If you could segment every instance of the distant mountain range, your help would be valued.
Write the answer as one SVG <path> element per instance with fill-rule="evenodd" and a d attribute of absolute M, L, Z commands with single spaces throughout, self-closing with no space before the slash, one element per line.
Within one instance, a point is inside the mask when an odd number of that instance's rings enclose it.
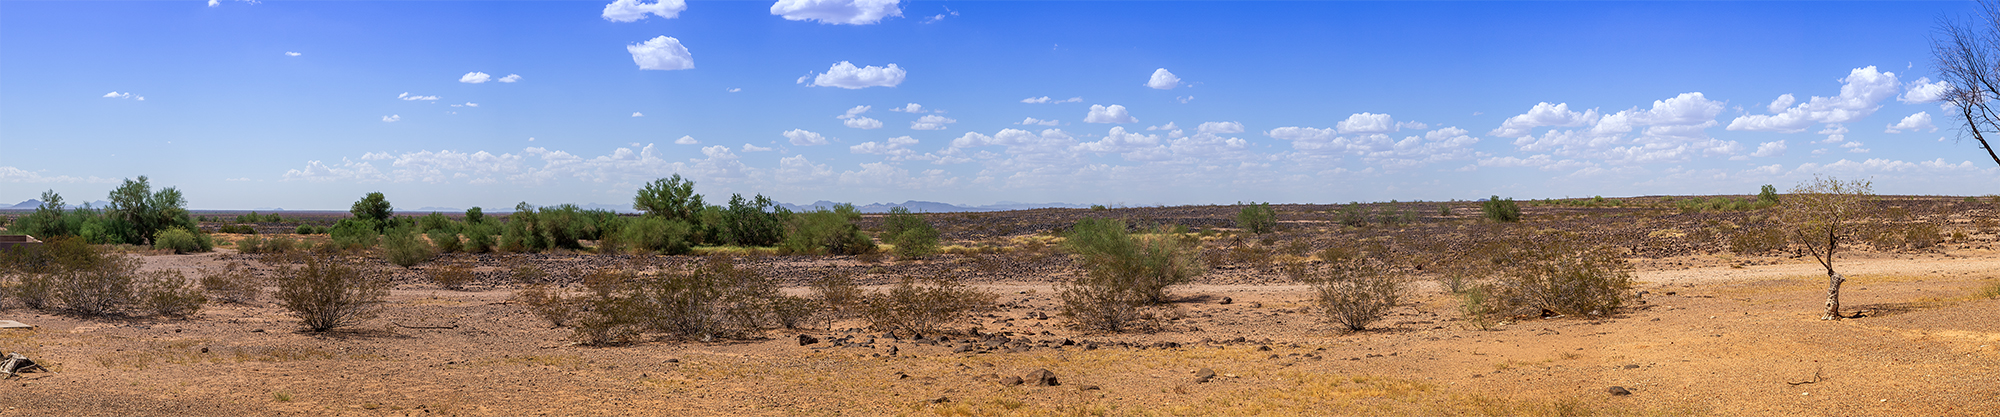
<path fill-rule="evenodd" d="M 856 206 L 857 210 L 864 213 L 886 213 L 897 206 L 919 213 L 982 212 L 1035 209 L 1042 208 L 1088 208 L 1088 205 L 1061 203 L 1024 203 L 1004 201 L 989 205 L 966 206 L 937 202 L 911 200 L 900 203 L 874 203 Z M 808 211 L 821 208 L 830 210 L 840 203 L 822 200 L 806 205 L 779 203 L 780 206 L 796 212 Z M 584 209 L 599 209 L 622 213 L 639 213 L 628 204 L 590 203 L 577 205 Z M 443 213 L 463 213 L 466 209 L 453 207 L 433 207 L 427 206 L 414 209 L 399 209 L 398 211 L 407 214 L 436 212 Z M 5 210 L 34 210 L 43 203 L 35 198 L 10 206 L 0 207 Z M 482 209 L 489 213 L 506 213 L 512 211 L 512 207 Z M 101 209 L 109 205 L 108 201 L 90 201 L 92 207 Z M 283 211 L 283 208 L 263 207 L 254 211 Z M 76 204 L 66 204 L 70 208 L 80 207 Z"/>

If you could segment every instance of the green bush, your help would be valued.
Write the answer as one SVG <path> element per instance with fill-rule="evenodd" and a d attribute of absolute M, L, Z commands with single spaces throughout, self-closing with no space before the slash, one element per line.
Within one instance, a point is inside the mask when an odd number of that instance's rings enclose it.
<path fill-rule="evenodd" d="M 882 235 L 884 241 L 891 244 L 897 257 L 903 259 L 920 259 L 936 254 L 940 234 L 922 217 L 902 207 L 894 207 L 884 219 Z"/>
<path fill-rule="evenodd" d="M 1340 208 L 1336 216 L 1338 222 L 1343 225 L 1355 227 L 1364 227 L 1368 224 L 1373 213 L 1373 208 L 1358 202 L 1352 202 Z"/>
<path fill-rule="evenodd" d="M 427 233 L 438 230 L 444 230 L 452 232 L 456 232 L 458 228 L 458 224 L 445 215 L 436 212 L 432 212 L 425 216 L 418 219 L 416 223 L 417 227 L 420 232 Z"/>
<path fill-rule="evenodd" d="M 1531 314 L 1539 310 L 1548 310 L 1559 314 L 1599 316 L 1610 315 L 1623 306 L 1636 282 L 1632 274 L 1632 268 L 1613 246 L 1590 246 L 1576 241 L 1570 236 L 1548 239 L 1524 240 L 1517 243 L 1516 264 L 1502 275 L 1501 290 L 1509 300 L 1500 300 L 1507 306 L 1527 307 L 1530 311 L 1516 311 Z"/>
<path fill-rule="evenodd" d="M 244 234 L 256 234 L 255 228 L 247 225 L 223 225 L 218 227 L 217 233 Z"/>
<path fill-rule="evenodd" d="M 783 240 L 786 223 L 792 213 L 787 209 L 777 206 L 775 202 L 760 194 L 751 199 L 746 199 L 739 194 L 732 196 L 723 220 L 725 228 L 724 236 L 729 244 L 744 246 L 774 246 Z"/>
<path fill-rule="evenodd" d="M 656 180 L 640 189 L 634 199 L 633 208 L 648 215 L 661 217 L 670 220 L 679 220 L 690 223 L 699 222 L 698 215 L 706 206 L 702 196 L 693 192 L 694 182 L 682 178 L 678 173 L 669 178 Z"/>
<path fill-rule="evenodd" d="M 1520 222 L 1522 214 L 1519 208 L 1511 198 L 1502 200 L 1499 196 L 1495 195 L 1482 203 L 1481 207 L 1483 215 L 1488 219 L 1499 222 Z"/>
<path fill-rule="evenodd" d="M 161 230 L 153 239 L 155 249 L 169 249 L 179 254 L 204 252 L 212 250 L 213 242 L 204 234 L 198 234 L 178 227 Z"/>
<path fill-rule="evenodd" d="M 301 224 L 295 228 L 293 232 L 294 234 L 303 235 L 318 234 L 319 230 L 311 225 Z"/>
<path fill-rule="evenodd" d="M 785 253 L 855 255 L 876 251 L 875 243 L 852 222 L 861 217 L 851 204 L 840 204 L 833 210 L 818 209 L 796 214 L 790 220 L 789 231 L 780 246 L 780 251 Z"/>
<path fill-rule="evenodd" d="M 1407 290 L 1396 276 L 1386 273 L 1381 262 L 1369 258 L 1353 257 L 1328 263 L 1316 273 L 1310 272 L 1305 275 L 1316 296 L 1315 303 L 1329 321 L 1350 331 L 1360 331 L 1386 316 L 1390 310 L 1399 305 Z"/>
<path fill-rule="evenodd" d="M 414 228 L 406 227 L 398 227 L 387 231 L 383 236 L 382 242 L 385 260 L 393 264 L 407 268 L 428 260 L 436 256 L 435 249 L 428 243 L 419 238 Z"/>
<path fill-rule="evenodd" d="M 1255 234 L 1263 234 L 1273 232 L 1277 225 L 1275 212 L 1268 203 L 1257 204 L 1253 203 L 1242 208 L 1238 213 L 1236 219 L 1237 227 Z"/>
<path fill-rule="evenodd" d="M 374 232 L 379 233 L 391 227 L 394 214 L 393 205 L 387 201 L 384 195 L 379 192 L 371 192 L 351 205 L 350 212 L 355 220 L 364 221 L 374 221 L 366 224 L 372 226 Z"/>
<path fill-rule="evenodd" d="M 179 270 L 163 269 L 148 274 L 137 286 L 138 302 L 143 310 L 156 315 L 175 317 L 185 317 L 198 311 L 209 301 L 199 288 Z"/>
<path fill-rule="evenodd" d="M 1780 202 L 1777 190 L 1773 185 L 1766 184 L 1760 187 L 1760 191 L 1756 198 L 1757 202 L 1761 203 L 1767 206 L 1774 206 Z"/>
<path fill-rule="evenodd" d="M 1785 248 L 1787 241 L 1786 237 L 1782 231 L 1771 227 L 1746 227 L 1738 230 L 1727 238 L 1727 244 L 1732 252 L 1741 255 L 1756 255 Z"/>
<path fill-rule="evenodd" d="M 235 246 L 238 252 L 244 254 L 254 254 L 265 253 L 265 246 L 267 239 L 255 236 L 249 236 L 236 241 Z"/>
<path fill-rule="evenodd" d="M 621 230 L 623 243 L 645 251 L 676 255 L 686 254 L 692 249 L 691 234 L 692 226 L 681 220 L 648 215 L 631 221 Z"/>
<path fill-rule="evenodd" d="M 483 253 L 490 252 L 496 245 L 492 226 L 484 224 L 466 226 L 462 251 L 469 253 Z"/>
<path fill-rule="evenodd" d="M 359 220 L 355 219 L 342 219 L 329 230 L 329 234 L 334 245 L 342 249 L 357 249 L 373 247 L 379 243 L 380 229 L 378 225 L 382 222 L 372 219 Z"/>
<path fill-rule="evenodd" d="M 1087 272 L 1058 287 L 1063 304 L 1061 314 L 1077 326 L 1086 329 L 1119 332 L 1147 326 L 1150 322 L 1146 307 L 1168 301 L 1167 289 L 1182 284 L 1205 272 L 1197 241 L 1166 233 L 1136 235 L 1128 233 L 1124 221 L 1109 219 L 1082 219 L 1072 228 L 1063 245 Z"/>
<path fill-rule="evenodd" d="M 736 269 L 727 258 L 713 257 L 707 259 L 697 268 L 685 271 L 665 270 L 643 275 L 625 271 L 600 270 L 584 277 L 584 294 L 572 301 L 579 306 L 572 317 L 566 320 L 580 343 L 603 345 L 628 342 L 643 332 L 658 332 L 685 340 L 708 340 L 751 337 L 767 327 L 772 320 L 772 302 L 782 299 L 775 280 L 753 271 Z M 554 301 L 548 301 L 548 305 L 561 305 Z"/>
<path fill-rule="evenodd" d="M 281 267 L 277 275 L 277 298 L 280 305 L 299 317 L 307 328 L 315 332 L 353 325 L 374 316 L 378 306 L 389 292 L 390 282 L 387 277 L 356 267 L 343 266 L 336 259 L 310 256 L 302 268 Z"/>
<path fill-rule="evenodd" d="M 440 252 L 449 253 L 458 251 L 465 246 L 460 241 L 458 233 L 448 229 L 440 228 L 438 229 L 431 229 L 426 235 L 432 245 Z"/>
<path fill-rule="evenodd" d="M 906 277 L 888 292 L 867 296 L 863 316 L 875 330 L 914 335 L 935 334 L 939 332 L 942 325 L 963 318 L 963 314 L 988 308 L 994 303 L 994 296 L 966 285 L 952 275 L 937 275 L 921 278 Z"/>
<path fill-rule="evenodd" d="M 66 266 L 56 273 L 52 282 L 54 299 L 67 310 L 84 316 L 98 316 L 111 313 L 136 301 L 134 285 L 142 262 L 136 257 L 126 255 L 97 253 L 65 259 Z"/>

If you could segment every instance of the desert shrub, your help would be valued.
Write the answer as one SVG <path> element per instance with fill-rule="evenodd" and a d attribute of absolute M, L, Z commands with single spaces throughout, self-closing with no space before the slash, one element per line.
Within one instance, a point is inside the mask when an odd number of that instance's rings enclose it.
<path fill-rule="evenodd" d="M 264 281 L 257 277 L 242 262 L 232 262 L 217 270 L 203 270 L 200 285 L 217 300 L 232 303 L 245 304 L 253 302 L 259 298 L 263 290 Z"/>
<path fill-rule="evenodd" d="M 813 296 L 827 311 L 832 316 L 838 318 L 852 317 L 867 301 L 867 293 L 857 285 L 852 274 L 847 272 L 832 272 L 810 281 L 809 286 Z"/>
<path fill-rule="evenodd" d="M 876 251 L 875 243 L 852 222 L 859 219 L 860 215 L 851 204 L 839 204 L 833 210 L 819 209 L 798 213 L 791 217 L 788 232 L 780 245 L 780 251 L 784 253 L 854 255 Z"/>
<path fill-rule="evenodd" d="M 1305 279 L 1314 290 L 1316 305 L 1330 322 L 1342 326 L 1350 331 L 1360 331 L 1387 315 L 1390 310 L 1400 304 L 1405 292 L 1401 279 L 1384 271 L 1385 265 L 1374 259 L 1356 257 L 1328 263 L 1317 271 L 1307 272 Z"/>
<path fill-rule="evenodd" d="M 435 257 L 436 253 L 430 244 L 420 239 L 414 228 L 398 227 L 387 231 L 384 236 L 383 243 L 383 254 L 386 260 L 393 264 L 407 268 Z"/>
<path fill-rule="evenodd" d="M 692 223 L 698 220 L 696 216 L 706 206 L 701 195 L 693 192 L 694 181 L 683 179 L 678 173 L 669 178 L 659 179 L 642 187 L 635 196 L 633 208 L 651 216 L 657 216 L 671 220 L 679 220 Z"/>
<path fill-rule="evenodd" d="M 81 315 L 94 316 L 109 314 L 136 301 L 134 287 L 141 261 L 137 257 L 115 253 L 107 253 L 81 242 L 73 242 L 51 252 L 56 266 L 48 278 L 48 297 L 67 310 Z"/>
<path fill-rule="evenodd" d="M 674 255 L 687 254 L 692 248 L 691 235 L 692 227 L 685 221 L 649 215 L 631 221 L 620 230 L 623 236 L 622 242 L 644 251 Z"/>
<path fill-rule="evenodd" d="M 458 227 L 457 223 L 452 220 L 447 216 L 437 212 L 432 212 L 425 216 L 418 219 L 415 226 L 422 232 L 426 233 L 437 230 L 446 230 L 455 232 Z"/>
<path fill-rule="evenodd" d="M 1336 218 L 1337 222 L 1343 225 L 1355 227 L 1363 227 L 1367 225 L 1372 214 L 1371 208 L 1358 202 L 1352 202 L 1341 207 L 1336 214 Z"/>
<path fill-rule="evenodd" d="M 966 313 L 991 307 L 995 296 L 970 287 L 952 275 L 935 275 L 926 277 L 904 277 L 897 285 L 886 292 L 868 296 L 863 311 L 864 318 L 877 330 L 915 335 L 935 334 L 941 331 L 941 326 L 958 319 Z"/>
<path fill-rule="evenodd" d="M 1773 185 L 1767 184 L 1760 187 L 1760 191 L 1756 198 L 1757 202 L 1765 206 L 1774 206 L 1780 202 L 1777 190 Z"/>
<path fill-rule="evenodd" d="M 387 201 L 384 195 L 379 192 L 371 192 L 351 205 L 350 212 L 355 220 L 361 221 L 372 228 L 374 233 L 379 233 L 388 229 L 394 216 L 393 205 Z"/>
<path fill-rule="evenodd" d="M 165 269 L 146 274 L 136 285 L 138 304 L 144 311 L 161 316 L 185 317 L 198 311 L 209 301 L 193 281 L 177 270 Z"/>
<path fill-rule="evenodd" d="M 430 280 L 442 287 L 451 290 L 459 290 L 476 279 L 471 267 L 464 263 L 455 262 L 446 265 L 430 268 L 427 272 Z"/>
<path fill-rule="evenodd" d="M 439 252 L 446 253 L 457 252 L 464 246 L 461 242 L 459 236 L 456 232 L 445 229 L 433 229 L 425 233 L 425 235 L 431 245 Z"/>
<path fill-rule="evenodd" d="M 817 326 L 826 322 L 829 318 L 822 313 L 826 310 L 818 299 L 786 295 L 782 295 L 770 301 L 769 307 L 772 324 L 784 329 L 798 329 Z"/>
<path fill-rule="evenodd" d="M 565 296 L 560 289 L 543 284 L 532 284 L 515 293 L 514 300 L 525 306 L 531 313 L 557 327 L 563 327 L 569 325 L 573 317 L 580 312 L 579 298 Z"/>
<path fill-rule="evenodd" d="M 896 256 L 902 259 L 919 259 L 935 254 L 938 247 L 939 232 L 922 217 L 902 207 L 894 207 L 884 219 L 881 235 L 883 241 L 890 243 Z"/>
<path fill-rule="evenodd" d="M 178 227 L 174 227 L 162 230 L 155 235 L 153 239 L 155 249 L 170 249 L 179 254 L 204 252 L 212 249 L 213 243 L 204 235 L 199 235 L 186 229 Z"/>
<path fill-rule="evenodd" d="M 626 342 L 646 331 L 665 333 L 669 336 L 689 340 L 706 340 L 747 337 L 767 327 L 772 311 L 771 303 L 782 298 L 774 280 L 753 271 L 737 269 L 726 258 L 714 257 L 705 260 L 700 267 L 685 271 L 663 271 L 642 275 L 626 271 L 600 270 L 587 275 L 583 281 L 586 290 L 577 302 L 585 308 L 569 321 L 578 342 L 592 344 L 612 344 Z"/>
<path fill-rule="evenodd" d="M 256 234 L 255 228 L 247 225 L 236 225 L 232 224 L 219 226 L 217 232 L 219 233 L 242 234 Z"/>
<path fill-rule="evenodd" d="M 510 272 L 510 278 L 518 283 L 531 285 L 547 283 L 549 275 L 546 271 L 539 267 L 534 265 L 523 265 L 513 268 Z"/>
<path fill-rule="evenodd" d="M 534 231 L 533 226 L 534 213 L 518 211 L 509 215 L 497 242 L 497 249 L 504 252 L 515 253 L 536 252 L 542 250 L 540 234 Z"/>
<path fill-rule="evenodd" d="M 2000 298 L 2000 280 L 1990 280 L 1983 285 L 1977 288 L 1971 297 L 1977 299 L 1985 299 Z"/>
<path fill-rule="evenodd" d="M 1903 243 L 1908 247 L 1914 249 L 1924 249 L 1932 247 L 1943 240 L 1939 227 L 1935 224 L 1927 222 L 1922 222 L 1907 225 L 1902 229 L 1904 236 Z"/>
<path fill-rule="evenodd" d="M 464 241 L 461 251 L 468 253 L 484 253 L 492 251 L 496 244 L 493 234 L 487 225 L 481 224 L 479 225 L 469 225 L 465 228 Z"/>
<path fill-rule="evenodd" d="M 1482 203 L 1481 207 L 1484 217 L 1491 220 L 1499 222 L 1520 222 L 1522 214 L 1519 208 L 1511 198 L 1502 200 L 1499 196 L 1495 195 Z"/>
<path fill-rule="evenodd" d="M 1727 244 L 1732 252 L 1743 255 L 1754 255 L 1782 249 L 1786 246 L 1787 241 L 1783 232 L 1775 228 L 1767 227 L 1747 227 L 1738 230 L 1728 237 Z"/>
<path fill-rule="evenodd" d="M 267 239 L 255 236 L 250 236 L 237 241 L 235 246 L 239 253 L 246 254 L 259 254 L 265 252 L 265 244 Z"/>
<path fill-rule="evenodd" d="M 1245 206 L 1239 211 L 1236 217 L 1237 228 L 1257 234 L 1261 234 L 1273 232 L 1277 225 L 1275 211 L 1266 203 L 1258 204 L 1254 203 Z"/>
<path fill-rule="evenodd" d="M 1519 263 L 1503 274 L 1501 289 L 1514 305 L 1569 315 L 1609 315 L 1622 306 L 1635 282 L 1630 267 L 1614 247 L 1607 246 L 1590 247 L 1566 237 L 1540 240 L 1524 240 L 1520 242 Z"/>
<path fill-rule="evenodd" d="M 294 234 L 303 235 L 315 234 L 319 233 L 318 229 L 310 225 L 304 224 L 299 224 L 293 231 Z"/>
<path fill-rule="evenodd" d="M 1496 323 L 1496 308 L 1493 304 L 1491 294 L 1493 290 L 1487 285 L 1471 285 L 1458 295 L 1459 307 L 1461 318 L 1467 326 L 1480 330 L 1491 330 Z"/>
<path fill-rule="evenodd" d="M 1087 272 L 1072 285 L 1108 286 L 1136 292 L 1148 303 L 1161 303 L 1167 300 L 1166 290 L 1172 286 L 1185 283 L 1205 270 L 1195 243 L 1167 234 L 1150 234 L 1136 235 L 1128 233 L 1124 221 L 1111 219 L 1082 219 L 1074 225 L 1063 246 L 1077 258 Z"/>
<path fill-rule="evenodd" d="M 369 219 L 362 220 L 352 219 L 342 219 L 329 230 L 331 241 L 338 247 L 342 249 L 357 249 L 374 247 L 379 242 L 380 228 L 380 221 Z"/>
<path fill-rule="evenodd" d="M 342 265 L 335 259 L 318 256 L 308 256 L 303 267 L 280 267 L 276 278 L 278 304 L 299 317 L 306 327 L 316 332 L 354 325 L 375 315 L 377 307 L 388 294 L 391 283 L 386 276 L 358 267 Z"/>

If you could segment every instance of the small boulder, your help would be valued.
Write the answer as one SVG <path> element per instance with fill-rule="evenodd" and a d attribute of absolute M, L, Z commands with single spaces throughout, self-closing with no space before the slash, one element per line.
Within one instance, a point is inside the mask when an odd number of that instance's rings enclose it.
<path fill-rule="evenodd" d="M 971 353 L 974 349 L 972 344 L 962 344 L 953 349 L 953 353 Z"/>
<path fill-rule="evenodd" d="M 1628 396 L 1632 394 L 1629 390 L 1621 386 L 1611 386 L 1607 388 L 1607 392 L 1614 396 Z"/>
<path fill-rule="evenodd" d="M 1005 377 L 1000 380 L 1001 385 L 1010 387 L 1022 385 L 1024 381 L 1021 377 L 1010 376 L 1009 377 Z"/>
<path fill-rule="evenodd" d="M 1051 372 L 1045 369 L 1038 369 L 1029 373 L 1023 378 L 1028 383 L 1034 386 L 1056 386 L 1060 385 L 1056 376 Z"/>
<path fill-rule="evenodd" d="M 805 346 L 817 343 L 819 342 L 819 339 L 809 335 L 804 334 L 800 334 L 797 339 L 800 346 Z"/>
<path fill-rule="evenodd" d="M 1232 304 L 1234 300 L 1230 297 L 1223 297 L 1218 303 L 1218 304 L 1225 305 Z"/>
<path fill-rule="evenodd" d="M 1210 381 L 1217 375 L 1214 371 L 1208 368 L 1202 368 L 1195 373 L 1195 383 L 1205 383 Z"/>

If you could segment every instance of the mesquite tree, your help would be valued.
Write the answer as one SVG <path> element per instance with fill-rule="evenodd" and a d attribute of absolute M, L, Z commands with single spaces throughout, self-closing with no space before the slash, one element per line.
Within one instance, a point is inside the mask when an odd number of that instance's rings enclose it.
<path fill-rule="evenodd" d="M 1787 236 L 1794 242 L 1802 245 L 1824 268 L 1828 277 L 1827 301 L 1822 320 L 1836 320 L 1845 317 L 1840 314 L 1839 293 L 1844 277 L 1835 270 L 1834 259 L 1844 241 L 1857 237 L 1859 225 L 1854 222 L 1867 216 L 1873 208 L 1871 183 L 1866 180 L 1841 181 L 1832 177 L 1816 177 L 1797 186 L 1781 199 L 1782 203 L 1778 211 L 1778 220 L 1788 228 Z"/>

